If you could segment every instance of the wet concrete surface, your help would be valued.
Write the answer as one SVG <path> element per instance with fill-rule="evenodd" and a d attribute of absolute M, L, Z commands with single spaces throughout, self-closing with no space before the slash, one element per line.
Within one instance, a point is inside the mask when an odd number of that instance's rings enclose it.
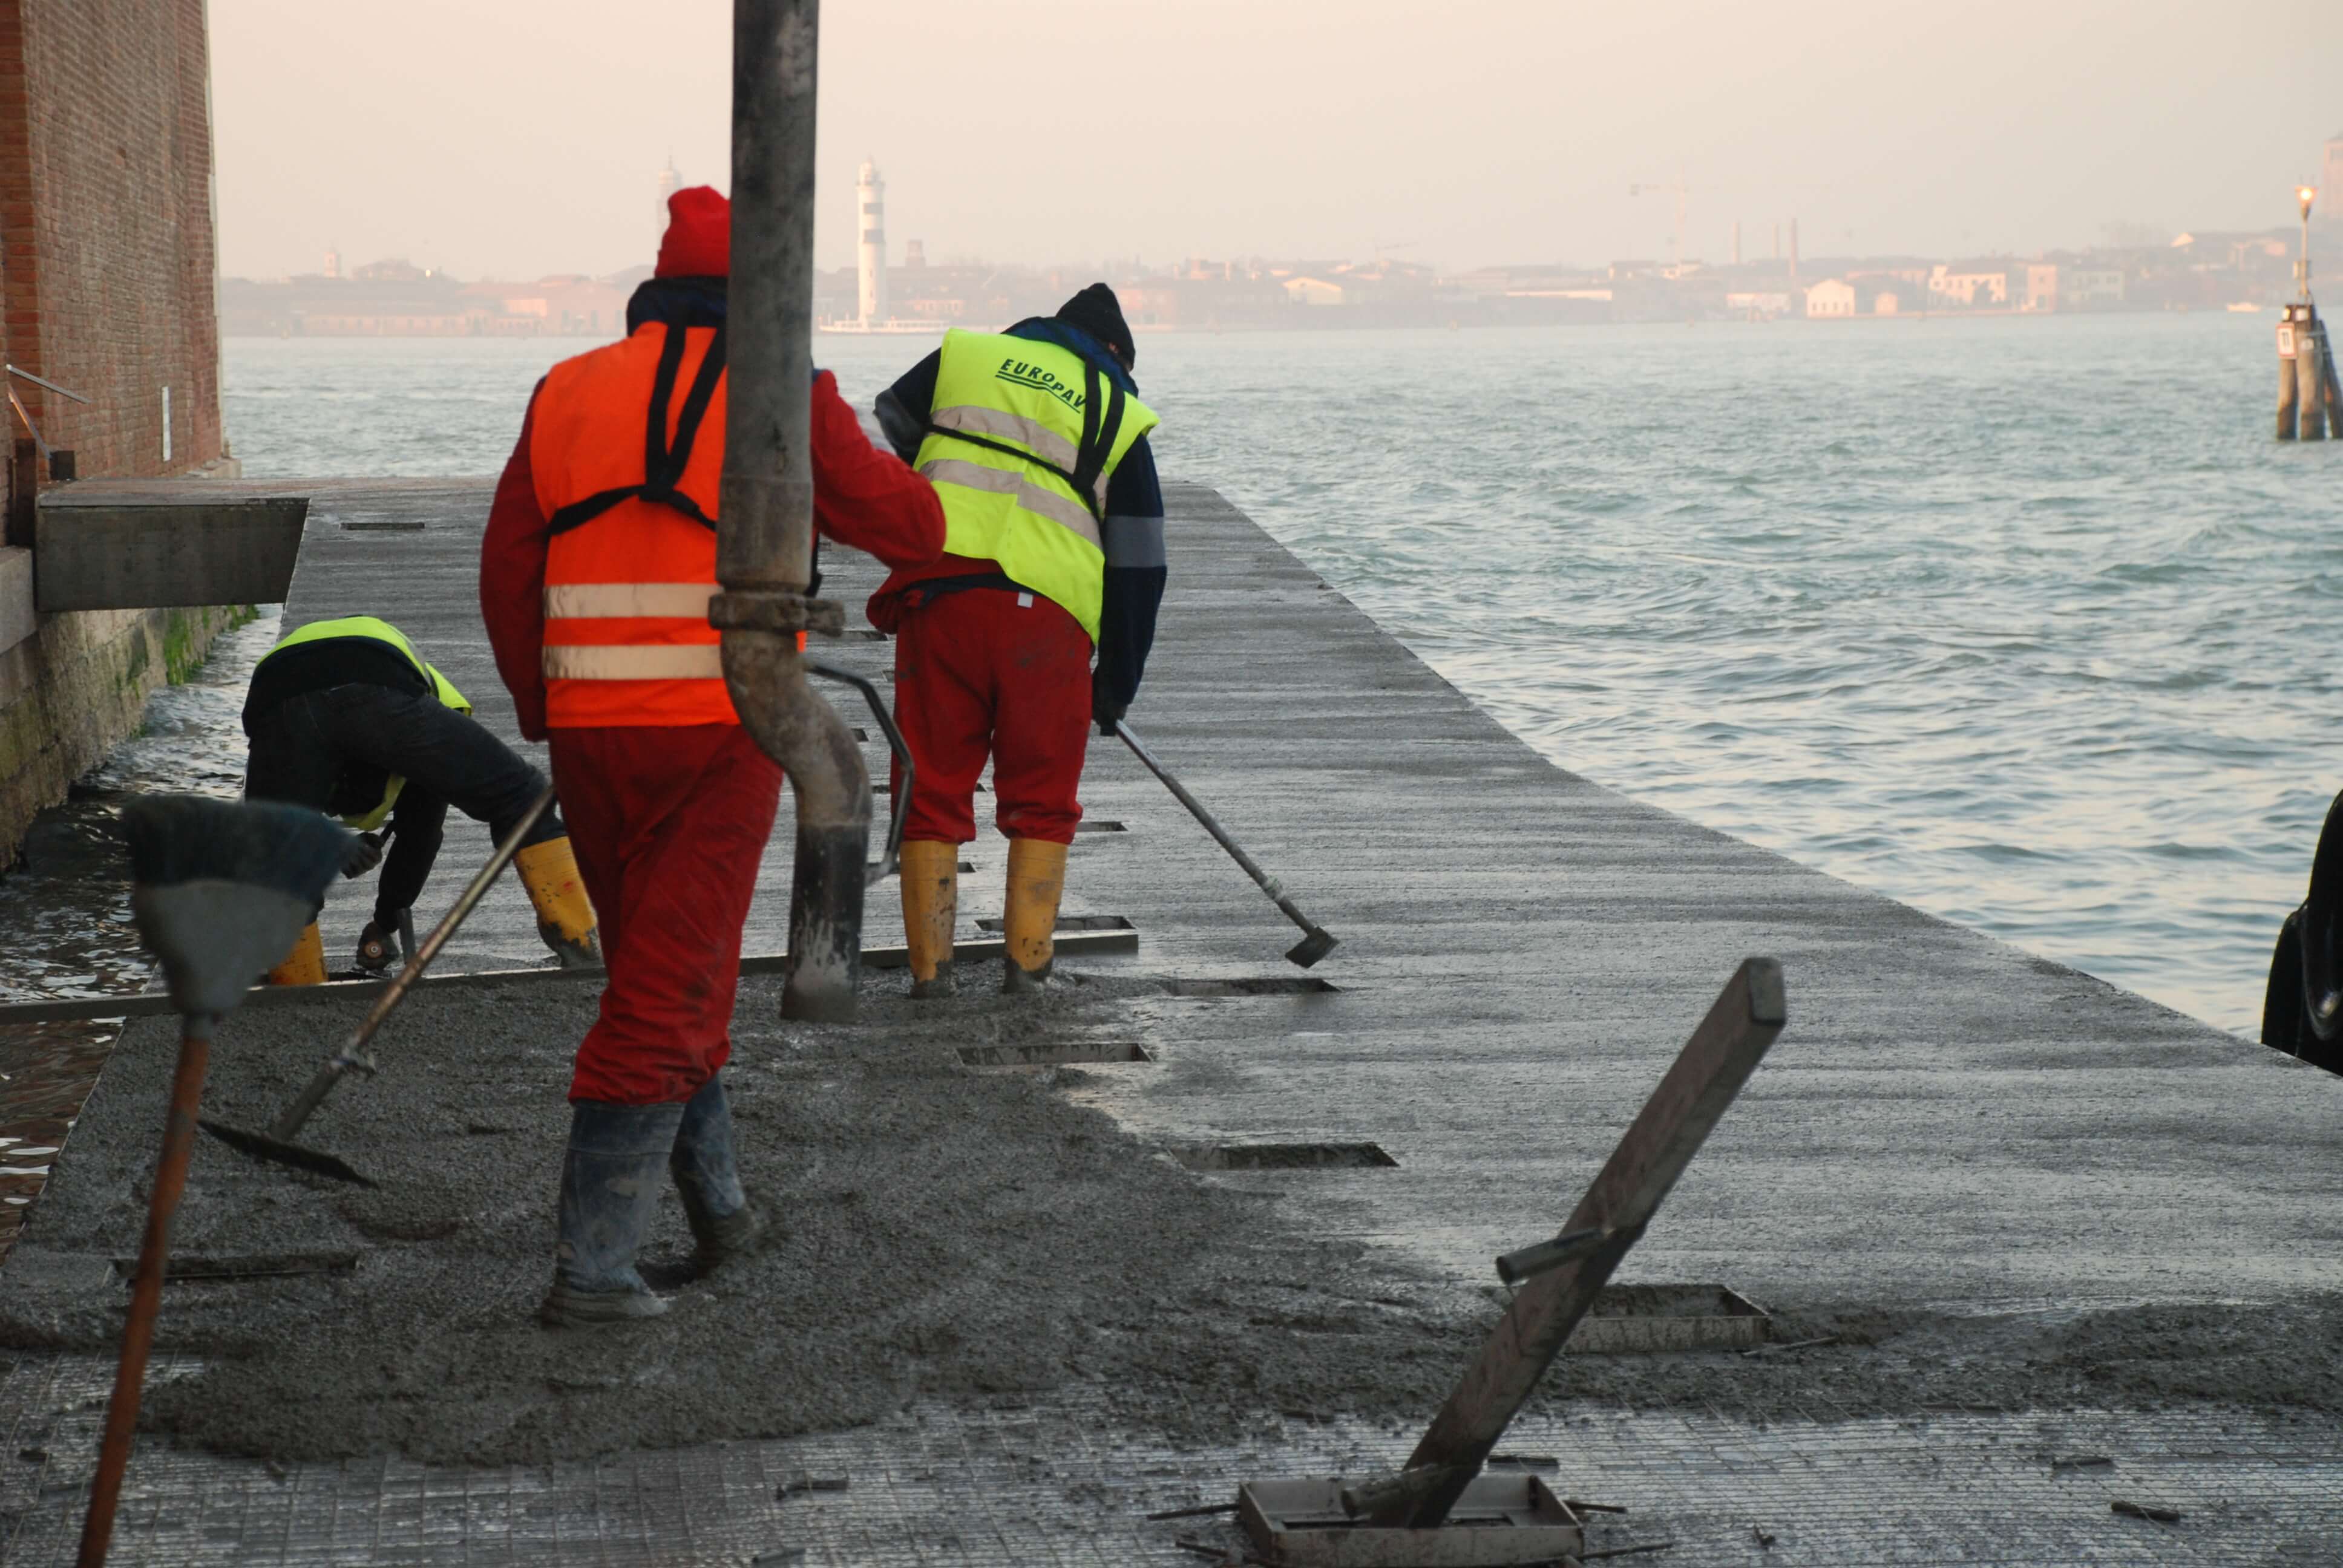
<path fill-rule="evenodd" d="M 1094 741 L 1085 803 L 1131 830 L 1077 839 L 1068 909 L 1129 915 L 1142 934 L 1139 959 L 1104 964 L 1066 1027 L 1143 1042 L 1157 1065 L 1074 1069 L 1011 1101 L 1017 1135 L 1049 1144 L 1065 1115 L 1103 1111 L 1095 1195 L 1123 1194 L 1195 1253 L 1191 1274 L 1137 1273 L 1140 1297 L 1183 1303 L 1228 1355 L 1190 1373 L 1189 1342 L 1169 1334 L 1158 1359 L 1045 1322 L 1037 1355 L 985 1359 L 946 1345 L 850 1379 L 826 1416 L 779 1358 L 758 1394 L 695 1429 L 656 1399 L 548 1383 L 514 1322 L 541 1288 L 559 1091 L 576 1002 L 535 990 L 511 1009 L 465 996 L 466 1022 L 405 1021 L 416 1039 L 489 1042 L 501 1010 L 511 1052 L 490 1134 L 457 1133 L 454 1102 L 430 1101 L 445 1122 L 384 1132 L 386 1160 L 415 1160 L 413 1198 L 374 1210 L 280 1183 L 281 1203 L 219 1218 L 362 1249 L 349 1278 L 174 1290 L 164 1330 L 208 1359 L 156 1412 L 187 1441 L 248 1452 L 537 1455 L 811 1427 L 932 1394 L 972 1412 L 1008 1399 L 1062 1412 L 1113 1397 L 1113 1430 L 1229 1455 L 1233 1422 L 1369 1420 L 1395 1433 L 1423 1420 L 1493 1310 L 1492 1257 L 1553 1231 L 1735 963 L 1759 951 L 1785 964 L 1791 1026 L 1625 1267 L 1624 1280 L 1732 1284 L 1776 1311 L 1783 1338 L 1836 1335 L 1837 1344 L 1775 1356 L 1572 1358 L 1536 1430 L 1569 1432 L 1573 1410 L 1681 1411 L 1734 1450 L 1798 1462 L 1797 1422 L 2002 1422 L 1992 1441 L 2051 1410 L 2116 1432 L 2281 1424 L 2287 1452 L 2315 1470 L 2341 1455 L 2338 1081 L 2097 982 L 1603 790 L 1539 760 L 1208 490 L 1173 487 L 1173 592 L 1134 723 L 1344 946 L 1315 971 L 1341 989 L 1319 995 L 1181 996 L 1140 980 L 1272 977 L 1294 934 L 1131 758 Z M 497 723 L 509 725 L 478 634 L 470 577 L 486 485 L 322 491 L 288 622 L 365 609 L 398 620 Z M 883 1002 L 852 1036 L 780 1029 L 758 987 L 743 989 L 743 1056 L 837 1052 L 839 1076 L 950 1076 L 943 1107 L 988 1106 L 1001 1079 L 959 1074 L 957 1047 L 986 1040 L 980 1008 L 911 1041 Z M 106 1091 L 68 1145 L 55 1195 L 0 1281 L 14 1342 L 95 1346 L 104 1331 L 75 1308 L 24 1301 L 31 1249 L 82 1252 L 121 1221 L 121 1198 L 63 1199 Z M 987 1298 L 993 1278 L 942 1299 L 947 1320 L 1039 1299 L 1120 1311 L 1131 1301 L 1082 1278 L 1099 1210 L 1018 1209 L 999 1190 L 1001 1164 L 953 1164 L 1057 1241 L 1037 1282 Z M 1154 1156 L 1158 1147 L 1262 1142 L 1375 1141 L 1397 1166 L 1194 1175 Z M 366 1349 L 413 1344 L 416 1371 L 476 1365 L 538 1412 L 505 1427 L 436 1392 L 444 1421 L 400 1416 L 398 1358 Z M 788 1082 L 784 1121 L 745 1123 L 789 1181 L 803 1181 L 832 1091 L 819 1066 Z M 453 956 L 472 968 L 536 960 L 524 901 L 501 889 Z M 2278 1560 L 2308 1528 L 2343 1529 L 2343 1503 L 2197 1543 L 2205 1561 Z M 289 1371 L 229 1393 L 245 1312 L 286 1328 Z M 999 839 L 971 846 L 962 921 L 998 913 Z M 787 838 L 765 865 L 750 947 L 780 945 Z M 917 1229 L 883 1214 L 828 1233 L 920 1261 Z M 363 1292 L 405 1260 L 456 1282 L 455 1294 Z M 295 1083 L 312 1060 L 282 1037 L 237 1068 Z M 834 588 L 855 600 L 877 578 L 870 562 L 826 551 Z M 426 518 L 424 530 L 339 529 L 334 508 Z M 884 1147 L 891 1093 L 860 1093 L 862 1147 Z M 1805 1562 L 1915 1560 L 1850 1536 Z M 487 839 L 457 824 L 438 893 Z M 866 641 L 825 655 L 876 674 L 891 650 Z M 1669 1561 L 1757 1561 L 1717 1537 Z M 1275 1410 L 1293 1345 L 1306 1402 Z M 470 1155 L 470 1141 L 543 1145 L 536 1158 Z M 700 1351 L 644 1358 L 665 1387 Z M 202 1308 L 195 1292 L 232 1292 L 268 1306 Z M 873 890 L 872 940 L 896 918 L 891 897 Z M 2014 1519 L 2004 1561 L 2075 1561 L 2027 1553 Z M 147 1141 L 125 1075 L 125 1138 Z M 235 1191 L 215 1149 L 196 1171 Z M 1220 1279 L 1226 1305 L 1179 1293 Z"/>

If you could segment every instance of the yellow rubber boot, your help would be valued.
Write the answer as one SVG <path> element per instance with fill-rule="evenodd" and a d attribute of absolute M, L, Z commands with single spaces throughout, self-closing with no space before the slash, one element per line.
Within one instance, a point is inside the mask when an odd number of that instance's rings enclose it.
<path fill-rule="evenodd" d="M 322 983 L 327 979 L 320 927 L 313 920 L 302 932 L 287 956 L 267 973 L 266 983 L 272 986 L 310 985 Z"/>
<path fill-rule="evenodd" d="M 1009 844 L 1003 991 L 1013 992 L 1039 990 L 1049 977 L 1053 960 L 1053 935 L 1062 892 L 1068 846 L 1060 843 L 1013 838 Z"/>
<path fill-rule="evenodd" d="M 601 963 L 595 915 L 567 835 L 519 849 L 515 858 L 515 866 L 537 913 L 539 936 L 565 968 L 587 967 Z"/>
<path fill-rule="evenodd" d="M 957 903 L 957 844 L 909 839 L 900 846 L 900 888 L 912 984 L 910 994 L 916 1000 L 954 995 L 954 961 Z"/>

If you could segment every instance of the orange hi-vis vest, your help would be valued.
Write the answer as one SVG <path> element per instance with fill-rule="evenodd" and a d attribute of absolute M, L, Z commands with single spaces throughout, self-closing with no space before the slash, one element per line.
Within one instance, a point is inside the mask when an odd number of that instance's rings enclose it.
<path fill-rule="evenodd" d="M 621 342 L 562 362 L 548 372 L 535 404 L 530 460 L 538 504 L 552 528 L 545 576 L 542 665 L 549 727 L 681 726 L 739 721 L 722 678 L 719 633 L 708 623 L 709 601 L 718 590 L 716 512 L 726 416 L 723 330 L 653 322 Z"/>

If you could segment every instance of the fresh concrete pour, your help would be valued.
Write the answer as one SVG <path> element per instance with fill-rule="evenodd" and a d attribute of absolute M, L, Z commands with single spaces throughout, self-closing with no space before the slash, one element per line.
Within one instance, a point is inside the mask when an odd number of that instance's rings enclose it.
<path fill-rule="evenodd" d="M 1539 758 L 1210 489 L 1171 486 L 1171 588 L 1136 721 L 1164 759 L 1342 940 L 1319 995 L 1194 994 L 1279 972 L 1292 930 L 1120 747 L 1094 741 L 1082 792 L 1091 818 L 1128 829 L 1076 839 L 1068 911 L 1128 915 L 1142 941 L 1137 959 L 1072 962 L 1101 983 L 1055 998 L 1029 1030 L 984 996 L 916 1012 L 875 975 L 865 1023 L 845 1031 L 780 1028 L 769 985 L 744 988 L 737 1034 L 748 1172 L 779 1200 L 798 1238 L 738 1283 L 693 1288 L 644 1348 L 542 1351 L 527 1317 L 548 1277 L 562 1090 L 590 1000 L 557 984 L 417 997 L 384 1037 L 380 1081 L 346 1084 L 306 1136 L 387 1179 L 381 1196 L 321 1189 L 201 1148 L 177 1251 L 356 1252 L 349 1273 L 171 1287 L 162 1331 L 208 1362 L 183 1389 L 159 1381 L 148 1406 L 183 1442 L 277 1452 L 278 1470 L 184 1450 L 137 1458 L 156 1562 L 517 1561 L 610 1562 L 641 1514 L 730 1520 L 745 1559 L 781 1538 L 814 1543 L 813 1563 L 889 1561 L 910 1530 L 933 1562 L 1177 1563 L 1169 1537 L 1084 1549 L 1086 1515 L 1035 1514 L 956 1446 L 966 1432 L 1031 1428 L 1071 1511 L 1226 1501 L 1237 1477 L 1396 1465 L 1494 1316 L 1493 1257 L 1552 1234 L 1735 962 L 1764 952 L 1785 966 L 1790 1025 L 1627 1262 L 1628 1282 L 1728 1284 L 1775 1311 L 1778 1342 L 1837 1336 L 1810 1350 L 1564 1359 L 1520 1442 L 1680 1542 L 1670 1564 L 1756 1562 L 1748 1516 L 1797 1491 L 1818 1524 L 1802 1562 L 1948 1561 L 1944 1529 L 2006 1561 L 2167 1561 L 2154 1526 L 2113 1557 L 2106 1510 L 2034 1492 L 2006 1460 L 2117 1452 L 2134 1488 L 2151 1449 L 2202 1457 L 2187 1524 L 2228 1532 L 2205 1560 L 2262 1563 L 2343 1529 L 2343 1392 L 2337 1383 L 2343 1080 L 1604 789 Z M 20 1434 L 58 1458 L 0 1475 L 11 1562 L 70 1561 L 83 1369 L 107 1369 L 121 1291 L 104 1263 L 136 1244 L 121 1206 L 154 1156 L 170 1029 L 156 1020 L 131 1030 L 0 1282 Z M 488 482 L 342 481 L 288 488 L 316 497 L 287 623 L 367 610 L 396 621 L 509 734 L 472 598 Z M 223 1035 L 207 1112 L 264 1125 L 355 1017 L 300 1006 L 246 1012 Z M 802 1534 L 777 1538 L 732 1446 L 639 1454 L 706 1435 L 859 1420 L 924 1388 L 936 1397 L 870 1426 L 761 1446 L 775 1462 L 852 1473 L 869 1537 L 800 1511 Z M 628 1450 L 572 1480 L 540 1520 L 534 1471 L 478 1462 L 456 1473 L 480 1501 L 463 1542 L 417 1522 L 398 1470 L 290 1457 L 399 1448 L 442 1456 Z M 1377 1143 L 1397 1166 L 1190 1173 L 1162 1151 L 1258 1143 Z M 1133 1041 L 1156 1060 L 1036 1076 L 964 1071 L 961 1046 Z M 451 969 L 538 961 L 526 900 L 499 888 L 448 954 Z M 1117 1424 L 1173 1435 L 1212 1485 L 1132 1478 Z M 779 949 L 789 881 L 786 832 L 762 866 L 749 950 Z M 962 928 L 999 911 L 999 839 L 970 846 Z M 488 849 L 478 825 L 454 820 L 434 909 Z M 823 567 L 850 607 L 879 579 L 873 562 L 826 549 Z M 1900 1491 L 1845 1485 L 1845 1467 L 1901 1446 Z M 343 883 L 327 912 L 337 946 L 355 935 L 369 887 Z M 824 654 L 875 678 L 892 649 L 864 640 Z M 897 940 L 894 894 L 871 890 L 870 940 Z"/>
<path fill-rule="evenodd" d="M 150 1426 L 233 1454 L 320 1461 L 389 1451 L 437 1464 L 527 1462 L 859 1425 L 921 1397 L 975 1402 L 1093 1383 L 1121 1422 L 1183 1442 L 1228 1442 L 1267 1413 L 1408 1423 L 1434 1409 L 1495 1312 L 1492 1302 L 1311 1230 L 1306 1210 L 1209 1182 L 1062 1092 L 1074 1074 L 970 1070 L 960 1055 L 1118 1038 L 1159 981 L 1071 976 L 1038 1008 L 988 996 L 915 1005 L 890 975 L 871 977 L 864 1021 L 845 1029 L 778 1025 L 778 981 L 744 987 L 729 1081 L 748 1175 L 787 1228 L 780 1248 L 735 1272 L 689 1283 L 689 1243 L 670 1192 L 646 1262 L 682 1295 L 669 1316 L 636 1331 L 548 1334 L 529 1315 L 546 1281 L 568 1051 L 594 1013 L 590 995 L 518 987 L 417 994 L 387 1033 L 380 1076 L 347 1085 L 310 1132 L 380 1183 L 370 1190 L 253 1164 L 207 1139 L 200 1145 L 174 1250 L 207 1269 L 285 1268 L 262 1278 L 183 1281 L 167 1293 L 160 1343 L 206 1356 L 206 1369 L 154 1391 Z M 1778 1342 L 1836 1337 L 1833 1349 L 1565 1361 L 1545 1402 L 1668 1403 L 1789 1415 L 1819 1400 L 1851 1415 L 1956 1404 L 2343 1404 L 2343 1312 L 2199 1307 L 1985 1321 L 1939 1318 L 1885 1302 L 1789 1302 Z M 104 1262 L 134 1248 L 173 1030 L 157 1019 L 132 1025 L 8 1273 L 28 1287 L 0 1292 L 0 1337 L 20 1345 L 105 1351 L 117 1335 L 124 1292 Z M 222 1032 L 206 1106 L 232 1124 L 265 1125 L 359 1010 L 342 1004 L 246 1011 Z"/>

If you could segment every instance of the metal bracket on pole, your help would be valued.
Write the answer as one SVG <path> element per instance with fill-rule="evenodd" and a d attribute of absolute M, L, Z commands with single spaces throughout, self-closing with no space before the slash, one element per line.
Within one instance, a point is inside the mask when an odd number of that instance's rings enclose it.
<path fill-rule="evenodd" d="M 719 630 L 763 631 L 783 636 L 802 632 L 835 638 L 843 635 L 846 611 L 841 601 L 807 598 L 800 594 L 779 590 L 720 591 L 709 598 L 709 623 Z"/>
<path fill-rule="evenodd" d="M 1786 1018 L 1782 968 L 1770 958 L 1745 960 L 1691 1037 L 1554 1241 L 1507 1257 L 1521 1284 L 1504 1315 L 1398 1474 L 1358 1482 L 1254 1482 L 1239 1488 L 1239 1521 L 1274 1563 L 1339 1568 L 1432 1568 L 1440 1564 L 1541 1563 L 1577 1553 L 1584 1545 L 1576 1515 L 1530 1478 L 1481 1476 L 1482 1466 L 1601 1291 L 1781 1031 Z"/>
<path fill-rule="evenodd" d="M 880 859 L 870 867 L 866 881 L 874 884 L 895 875 L 900 869 L 900 849 L 912 796 L 916 774 L 915 759 L 876 686 L 866 678 L 847 669 L 808 660 L 805 670 L 813 677 L 844 682 L 856 688 L 865 699 L 873 719 L 885 738 L 900 775 L 893 794 L 888 836 Z"/>

